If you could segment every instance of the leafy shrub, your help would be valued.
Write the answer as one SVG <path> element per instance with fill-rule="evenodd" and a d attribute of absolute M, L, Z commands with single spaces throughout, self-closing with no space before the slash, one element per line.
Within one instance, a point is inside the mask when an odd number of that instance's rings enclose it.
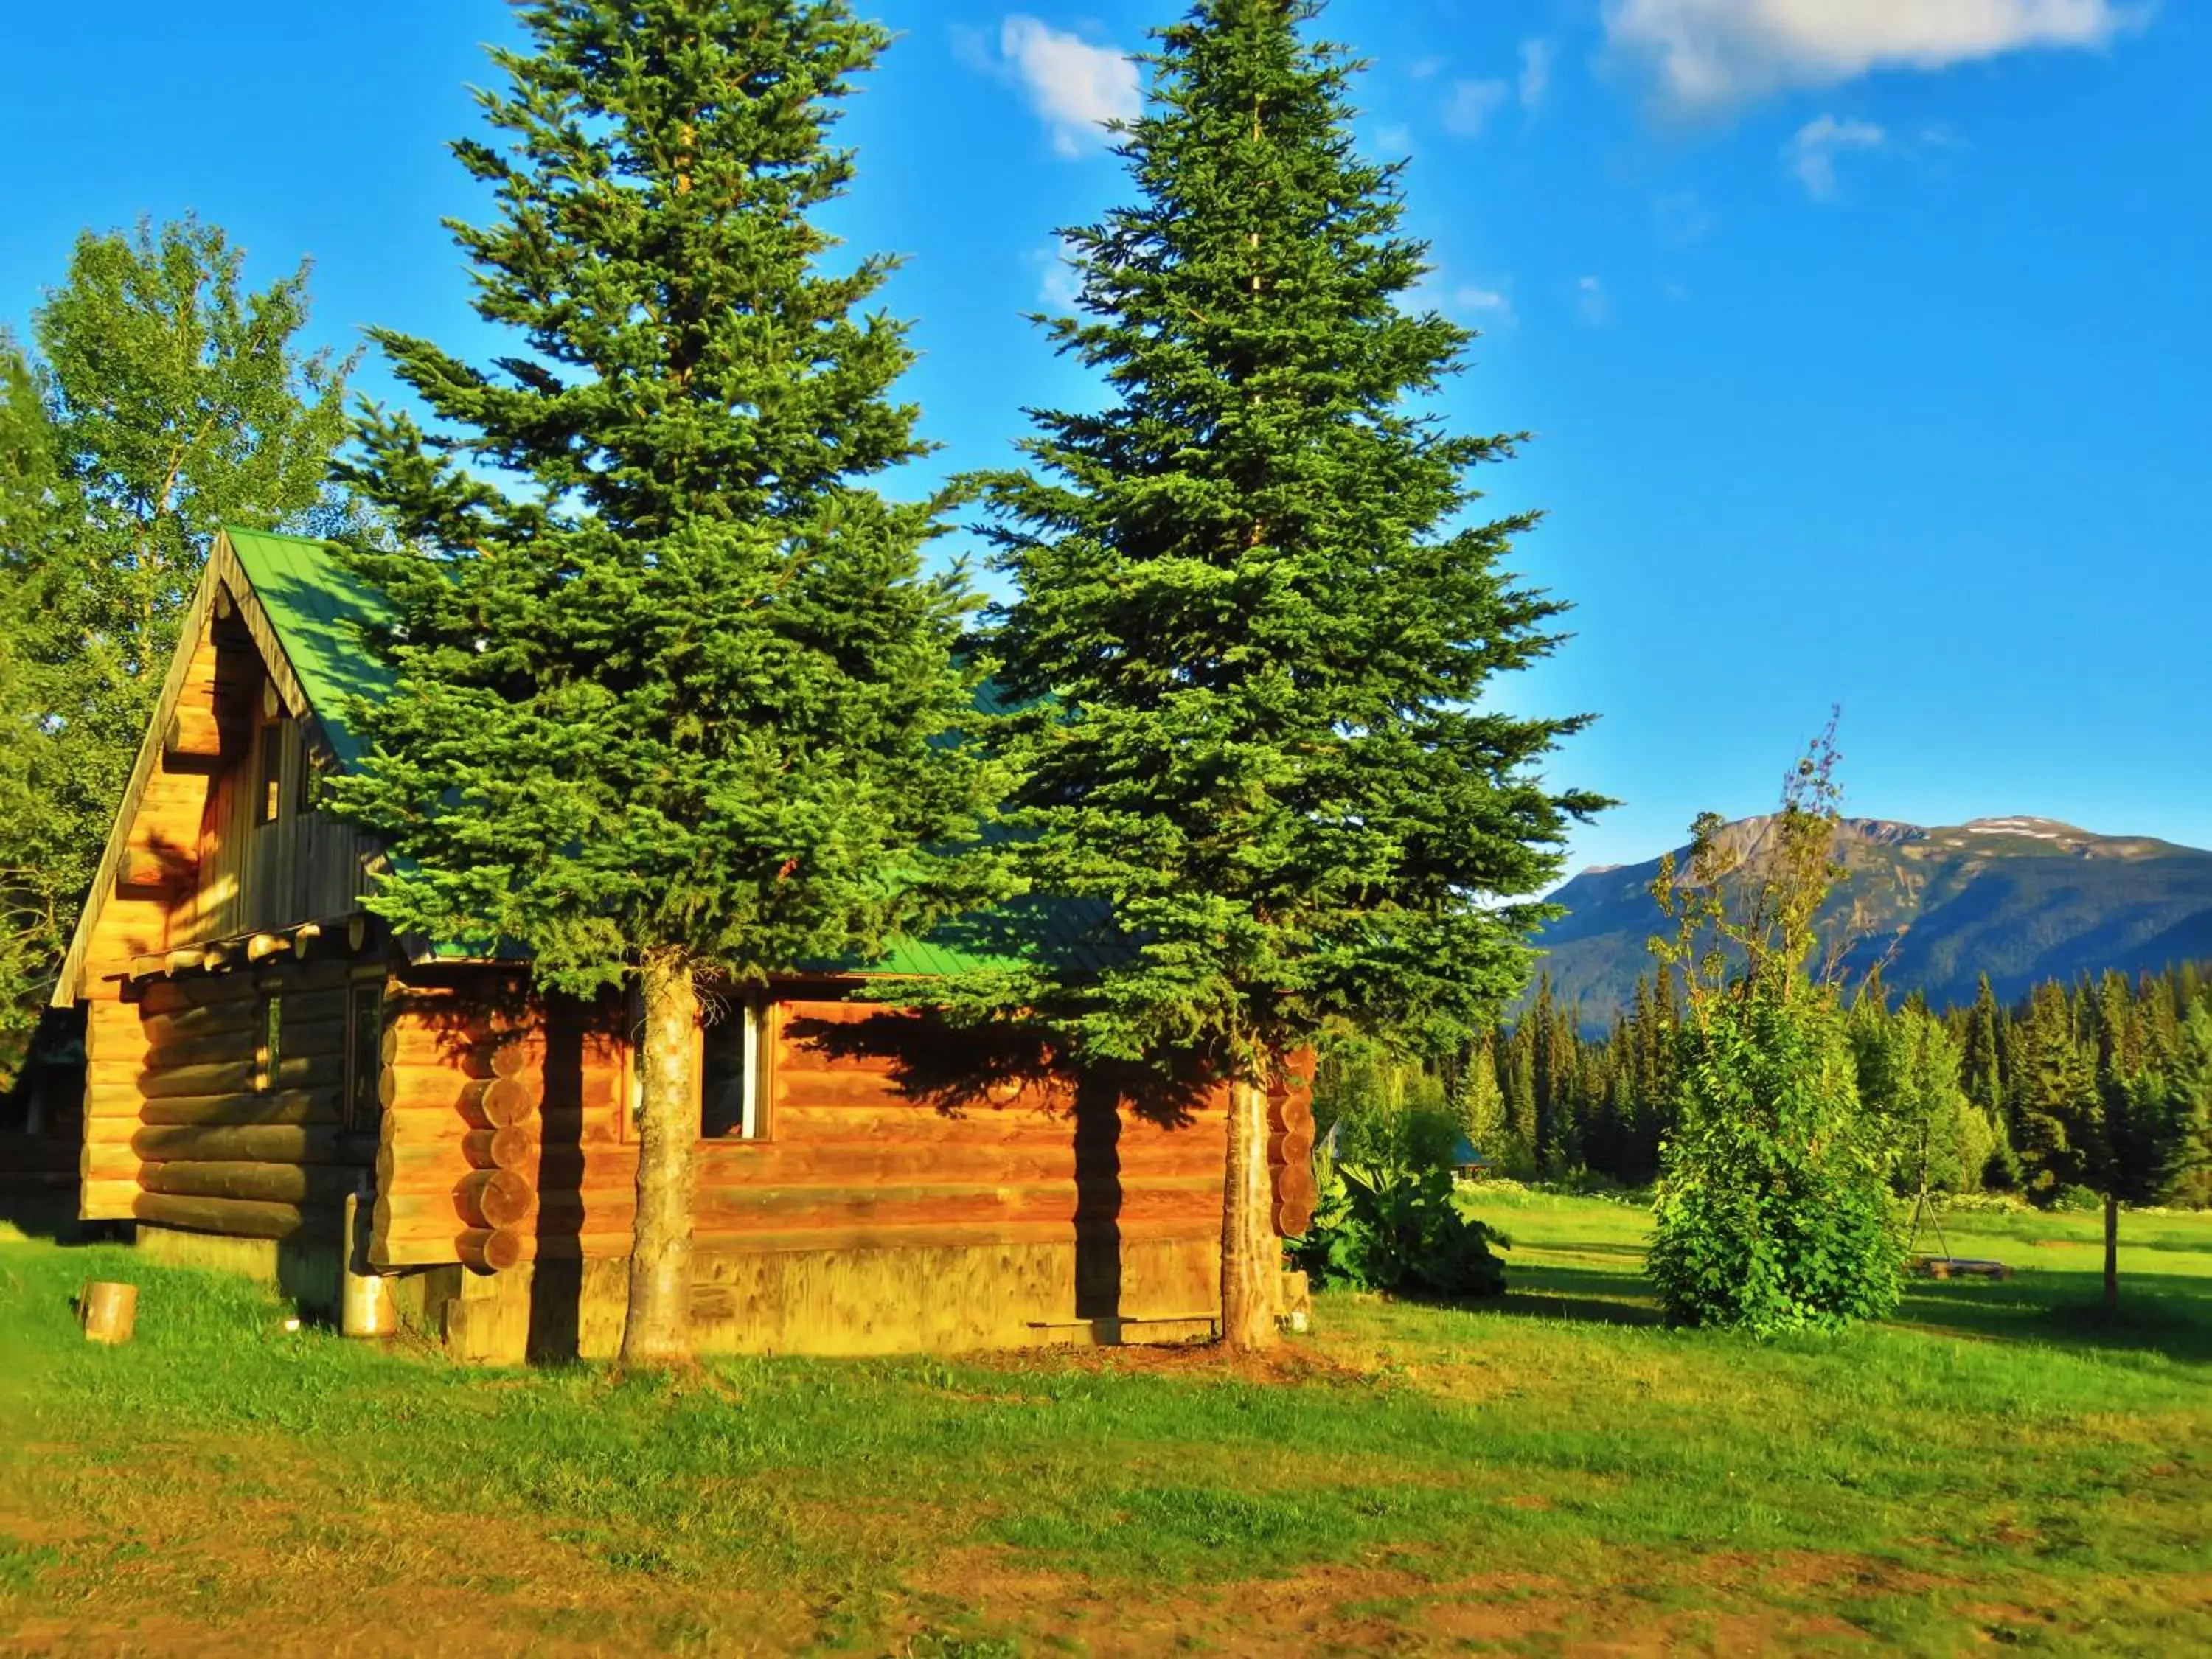
<path fill-rule="evenodd" d="M 1419 1064 L 1391 1056 L 1376 1043 L 1342 1041 L 1322 1057 L 1316 1074 L 1313 1108 L 1317 1139 L 1335 1130 L 1334 1152 L 1338 1162 L 1425 1170 L 1449 1168 L 1466 1127 L 1449 1103 L 1443 1080 Z"/>
<path fill-rule="evenodd" d="M 1463 1213 L 1454 1199 L 1455 1182 L 1445 1170 L 1413 1170 L 1402 1164 L 1340 1163 L 1322 1194 L 1309 1232 L 1291 1245 L 1294 1257 L 1316 1283 L 1389 1291 L 1413 1291 L 1455 1298 L 1495 1295 L 1505 1289 L 1503 1267 L 1490 1247 L 1510 1248 L 1504 1236 Z"/>
<path fill-rule="evenodd" d="M 1991 1213 L 2026 1213 L 2031 1209 L 2027 1200 L 2015 1192 L 2001 1190 L 1976 1193 L 1965 1193 L 1948 1195 L 1942 1200 L 1943 1212 Z"/>
<path fill-rule="evenodd" d="M 1889 1225 L 1888 1158 L 1881 1125 L 1859 1106 L 1852 1052 L 1831 1000 L 1804 985 L 1790 998 L 1761 987 L 1716 1000 L 1703 1024 L 1686 1024 L 1679 1035 L 1677 1126 L 1664 1147 L 1649 1268 L 1672 1322 L 1738 1328 L 1764 1334 L 1882 1317 L 1901 1297 L 1901 1247 Z"/>
<path fill-rule="evenodd" d="M 2093 1189 L 2081 1184 L 2069 1184 L 2057 1189 L 2048 1200 L 2047 1207 L 2052 1211 L 2064 1212 L 2084 1212 L 2101 1211 L 2104 1202 L 2102 1196 Z"/>

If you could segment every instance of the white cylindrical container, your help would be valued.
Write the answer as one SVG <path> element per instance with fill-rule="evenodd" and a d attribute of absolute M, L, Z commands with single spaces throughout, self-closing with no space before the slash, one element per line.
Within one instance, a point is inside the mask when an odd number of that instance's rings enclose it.
<path fill-rule="evenodd" d="M 389 1279 L 369 1270 L 362 1223 L 369 1218 L 362 1212 L 366 1194 L 358 1191 L 348 1196 L 344 1203 L 340 1326 L 342 1334 L 349 1338 L 380 1338 L 391 1335 L 397 1328 L 396 1313 Z"/>

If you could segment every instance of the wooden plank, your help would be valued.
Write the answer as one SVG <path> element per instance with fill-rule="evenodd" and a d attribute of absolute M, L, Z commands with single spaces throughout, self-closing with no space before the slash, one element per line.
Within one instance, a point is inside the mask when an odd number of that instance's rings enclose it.
<path fill-rule="evenodd" d="M 766 1254 L 787 1252 L 1006 1247 L 1038 1243 L 1076 1243 L 1077 1237 L 1072 1222 L 1040 1222 L 848 1227 L 727 1232 L 702 1228 L 695 1234 L 695 1248 L 701 1253 Z M 622 1229 L 597 1229 L 585 1233 L 522 1230 L 522 1261 L 617 1260 L 629 1254 L 630 1235 Z M 1133 1218 L 1115 1228 L 1121 1244 L 1188 1242 L 1201 1243 L 1218 1239 L 1218 1212 L 1202 1218 Z M 451 1254 L 424 1260 L 454 1260 Z"/>
<path fill-rule="evenodd" d="M 217 974 L 189 976 L 148 984 L 143 989 L 137 1006 L 146 1014 L 162 1014 L 220 1003 L 253 1000 L 258 994 L 250 976 L 234 974 Z"/>
<path fill-rule="evenodd" d="M 172 1070 L 200 1066 L 242 1063 L 251 1065 L 258 1050 L 260 1032 L 252 1025 L 169 1042 L 149 1050 L 141 1069 L 149 1071 Z"/>
<path fill-rule="evenodd" d="M 322 1233 L 335 1238 L 339 1230 L 339 1211 L 332 1209 L 231 1199 L 183 1196 L 142 1192 L 132 1204 L 132 1216 L 140 1221 L 236 1237 L 281 1239 Z"/>
<path fill-rule="evenodd" d="M 112 1176 L 79 1182 L 79 1215 L 82 1219 L 132 1219 L 134 1203 L 143 1190 L 136 1173 L 125 1176 Z"/>
<path fill-rule="evenodd" d="M 362 1182 L 364 1171 L 350 1165 L 303 1165 L 251 1162 L 171 1162 L 146 1164 L 139 1182 L 146 1191 L 183 1196 L 221 1198 L 297 1205 L 339 1203 Z"/>
<path fill-rule="evenodd" d="M 738 1236 L 753 1231 L 945 1224 L 1073 1221 L 1079 1206 L 1091 1203 L 1111 1218 L 1219 1218 L 1218 1177 L 1210 1182 L 1159 1182 L 1131 1190 L 1071 1182 L 1037 1187 L 890 1187 L 857 1192 L 845 1188 L 729 1189 L 699 1194 L 693 1213 L 697 1231 Z M 538 1231 L 626 1231 L 635 1213 L 635 1189 L 617 1188 L 587 1194 L 541 1192 L 536 1209 L 514 1222 L 534 1219 Z M 449 1217 L 451 1203 L 435 1194 L 380 1194 L 379 1223 L 403 1231 Z"/>
<path fill-rule="evenodd" d="M 172 1013 L 149 1015 L 143 1020 L 142 1028 L 145 1043 L 153 1048 L 225 1033 L 256 1031 L 258 1009 L 253 1001 L 238 1000 L 185 1008 Z"/>
<path fill-rule="evenodd" d="M 696 1181 L 701 1190 L 795 1185 L 869 1187 L 905 1182 L 1034 1184 L 1074 1181 L 1079 1168 L 1085 1176 L 1117 1175 L 1125 1184 L 1174 1177 L 1219 1182 L 1223 1161 L 1222 1148 L 1152 1142 L 1080 1157 L 1065 1129 L 1054 1140 L 1040 1143 L 954 1139 L 912 1146 L 865 1141 L 843 1143 L 789 1139 L 765 1143 L 703 1142 L 697 1152 Z"/>
<path fill-rule="evenodd" d="M 287 1125 L 246 1125 L 216 1127 L 178 1126 L 143 1127 L 130 1143 L 138 1157 L 149 1162 L 166 1160 L 295 1164 L 326 1164 L 349 1161 L 344 1154 L 359 1138 L 348 1136 L 332 1127 Z"/>
<path fill-rule="evenodd" d="M 252 1060 L 201 1064 L 143 1073 L 140 1087 L 149 1099 L 165 1097 L 255 1092 L 258 1068 Z M 278 1091 L 343 1085 L 343 1057 L 332 1055 L 281 1056 L 273 1079 Z"/>
<path fill-rule="evenodd" d="M 343 1091 L 331 1088 L 258 1094 L 163 1097 L 146 1101 L 138 1120 L 147 1126 L 242 1127 L 262 1125 L 325 1125 L 337 1127 L 343 1121 Z"/>

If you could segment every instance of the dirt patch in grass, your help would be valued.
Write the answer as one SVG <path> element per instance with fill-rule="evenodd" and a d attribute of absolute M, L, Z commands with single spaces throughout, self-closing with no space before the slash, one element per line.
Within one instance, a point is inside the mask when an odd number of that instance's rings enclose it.
<path fill-rule="evenodd" d="M 1556 1608 L 1566 1588 L 1557 1581 L 1503 1575 L 1444 1585 L 1404 1568 L 1357 1565 L 1319 1565 L 1287 1577 L 1168 1589 L 1157 1585 L 1113 1588 L 1092 1580 L 1026 1569 L 994 1547 L 951 1551 L 914 1582 L 925 1598 L 957 1595 L 995 1626 L 1033 1635 L 1054 1635 L 1102 1659 L 1181 1650 L 1230 1656 L 1413 1650 L 1437 1638 L 1513 1642 L 1557 1629 Z"/>

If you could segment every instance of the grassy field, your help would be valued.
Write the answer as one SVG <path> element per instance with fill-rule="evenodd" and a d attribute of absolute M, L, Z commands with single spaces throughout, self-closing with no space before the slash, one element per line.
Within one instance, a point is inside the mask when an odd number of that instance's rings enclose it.
<path fill-rule="evenodd" d="M 67 1248 L 0 1227 L 0 1653 L 853 1652 L 930 1656 L 1146 1652 L 1960 1651 L 1995 1643 L 2099 1654 L 2212 1650 L 2212 1217 L 2129 1217 L 2124 1317 L 2097 1317 L 2094 1218 L 1960 1218 L 1951 1246 L 2018 1264 L 2011 1281 L 1921 1285 L 1893 1325 L 1843 1339 L 1757 1344 L 1659 1326 L 1638 1272 L 1644 1214 L 1602 1201 L 1528 1197 L 1486 1212 L 1513 1237 L 1511 1294 L 1472 1311 L 1324 1296 L 1312 1332 L 1265 1364 L 1237 1365 L 1204 1351 L 1067 1352 L 967 1362 L 724 1361 L 683 1384 L 616 1379 L 602 1369 L 497 1374 L 282 1328 L 283 1306 L 235 1280 L 148 1267 L 116 1246 Z M 143 1285 L 137 1342 L 108 1352 L 76 1337 L 69 1297 L 86 1275 L 129 1277 Z"/>

